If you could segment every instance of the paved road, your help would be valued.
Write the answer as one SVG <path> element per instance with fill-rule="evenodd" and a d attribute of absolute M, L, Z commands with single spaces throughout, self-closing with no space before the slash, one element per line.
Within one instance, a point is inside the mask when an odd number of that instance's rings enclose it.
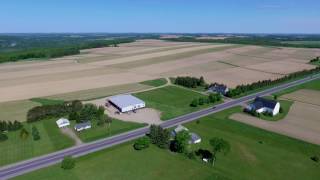
<path fill-rule="evenodd" d="M 149 129 L 148 127 L 145 127 L 118 135 L 93 142 L 70 148 L 60 151 L 21 162 L 0 168 L 0 179 L 6 179 L 17 176 L 22 174 L 54 164 L 59 162 L 66 156 L 70 155 L 76 157 L 80 156 L 116 145 L 125 142 L 132 140 L 145 135 Z M 165 128 L 169 128 L 177 125 L 183 123 L 189 122 L 204 116 L 211 114 L 236 106 L 253 99 L 257 96 L 264 96 L 273 93 L 316 79 L 320 78 L 320 76 L 313 76 L 315 77 L 310 77 L 299 80 L 268 89 L 267 90 L 250 95 L 231 101 L 217 105 L 215 108 L 209 108 L 195 112 L 172 119 L 164 122 L 160 125 Z"/>

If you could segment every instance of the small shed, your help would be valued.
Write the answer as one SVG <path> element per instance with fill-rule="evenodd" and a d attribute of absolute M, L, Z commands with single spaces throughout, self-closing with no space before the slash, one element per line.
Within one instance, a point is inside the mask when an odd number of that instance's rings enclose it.
<path fill-rule="evenodd" d="M 91 122 L 90 121 L 86 121 L 88 122 L 80 123 L 76 124 L 74 127 L 75 130 L 79 132 L 83 130 L 90 129 L 91 127 Z"/>
<path fill-rule="evenodd" d="M 201 137 L 195 133 L 190 133 L 191 138 L 190 139 L 189 143 L 192 144 L 196 144 L 201 142 Z"/>
<path fill-rule="evenodd" d="M 70 121 L 68 119 L 64 118 L 60 118 L 60 119 L 56 121 L 56 123 L 59 128 L 63 128 L 69 126 L 70 125 Z"/>

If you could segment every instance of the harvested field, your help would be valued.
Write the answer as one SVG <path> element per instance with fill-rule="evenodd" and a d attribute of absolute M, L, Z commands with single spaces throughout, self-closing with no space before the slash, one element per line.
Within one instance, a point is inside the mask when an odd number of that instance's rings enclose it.
<path fill-rule="evenodd" d="M 291 108 L 287 116 L 282 120 L 274 122 L 270 121 L 265 121 L 243 113 L 237 113 L 232 115 L 231 118 L 232 119 L 248 124 L 275 132 L 316 144 L 320 144 L 320 91 L 310 90 L 302 89 L 304 90 L 299 90 L 292 93 L 281 96 L 281 98 L 289 99 L 295 101 Z"/>
<path fill-rule="evenodd" d="M 316 67 L 314 65 L 297 63 L 298 62 L 282 61 L 271 61 L 273 62 L 268 62 L 252 65 L 246 66 L 247 68 L 257 70 L 259 71 L 272 73 L 276 74 L 280 74 L 284 75 L 299 71 L 312 69 Z"/>
<path fill-rule="evenodd" d="M 287 73 L 306 68 L 310 68 L 312 65 L 305 65 L 307 58 L 313 56 L 320 50 L 313 49 L 276 48 L 226 44 L 217 44 L 182 42 L 173 42 L 157 40 L 140 40 L 132 43 L 122 44 L 118 47 L 111 47 L 83 50 L 81 55 L 69 56 L 48 61 L 37 61 L 10 63 L 0 65 L 0 102 L 12 101 L 28 99 L 35 97 L 44 97 L 49 96 L 58 97 L 64 99 L 85 99 L 105 96 L 119 92 L 131 91 L 130 87 L 125 91 L 126 84 L 134 84 L 143 81 L 172 76 L 184 75 L 197 76 L 203 75 L 209 83 L 216 81 L 227 84 L 232 87 L 242 83 L 248 83 L 265 79 L 272 79 L 279 76 L 273 73 L 283 72 Z M 303 59 L 295 54 L 301 54 L 303 51 Z M 133 90 L 140 89 L 142 85 L 137 88 L 133 87 Z M 119 91 L 113 87 L 121 87 Z M 261 64 L 265 65 L 262 67 L 258 66 Z"/>

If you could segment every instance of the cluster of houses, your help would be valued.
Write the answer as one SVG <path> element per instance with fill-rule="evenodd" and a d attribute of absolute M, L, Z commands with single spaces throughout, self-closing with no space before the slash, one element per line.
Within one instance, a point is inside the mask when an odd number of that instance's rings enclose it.
<path fill-rule="evenodd" d="M 188 133 L 189 131 L 190 137 L 189 144 L 196 144 L 201 142 L 201 140 L 200 136 L 195 133 L 191 132 L 190 133 L 189 130 L 187 128 L 181 125 L 178 125 L 175 129 L 171 131 L 171 136 L 174 137 L 180 132 L 183 131 L 187 131 Z"/>
<path fill-rule="evenodd" d="M 75 130 L 78 132 L 88 129 L 92 128 L 91 127 L 91 122 L 88 121 L 88 122 L 81 123 L 75 124 L 74 129 Z M 60 118 L 60 119 L 56 121 L 57 126 L 60 128 L 65 128 L 69 126 L 70 126 L 70 121 L 68 119 L 64 118 Z"/>

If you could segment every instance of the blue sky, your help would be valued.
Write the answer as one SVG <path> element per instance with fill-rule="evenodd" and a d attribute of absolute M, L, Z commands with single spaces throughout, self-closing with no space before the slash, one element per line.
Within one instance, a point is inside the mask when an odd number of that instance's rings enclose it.
<path fill-rule="evenodd" d="M 205 32 L 212 33 L 216 32 L 237 33 L 320 33 L 320 0 L 116 0 L 112 1 L 108 0 L 0 0 L 0 33 L 33 32 L 183 32 L 188 33 Z"/>

